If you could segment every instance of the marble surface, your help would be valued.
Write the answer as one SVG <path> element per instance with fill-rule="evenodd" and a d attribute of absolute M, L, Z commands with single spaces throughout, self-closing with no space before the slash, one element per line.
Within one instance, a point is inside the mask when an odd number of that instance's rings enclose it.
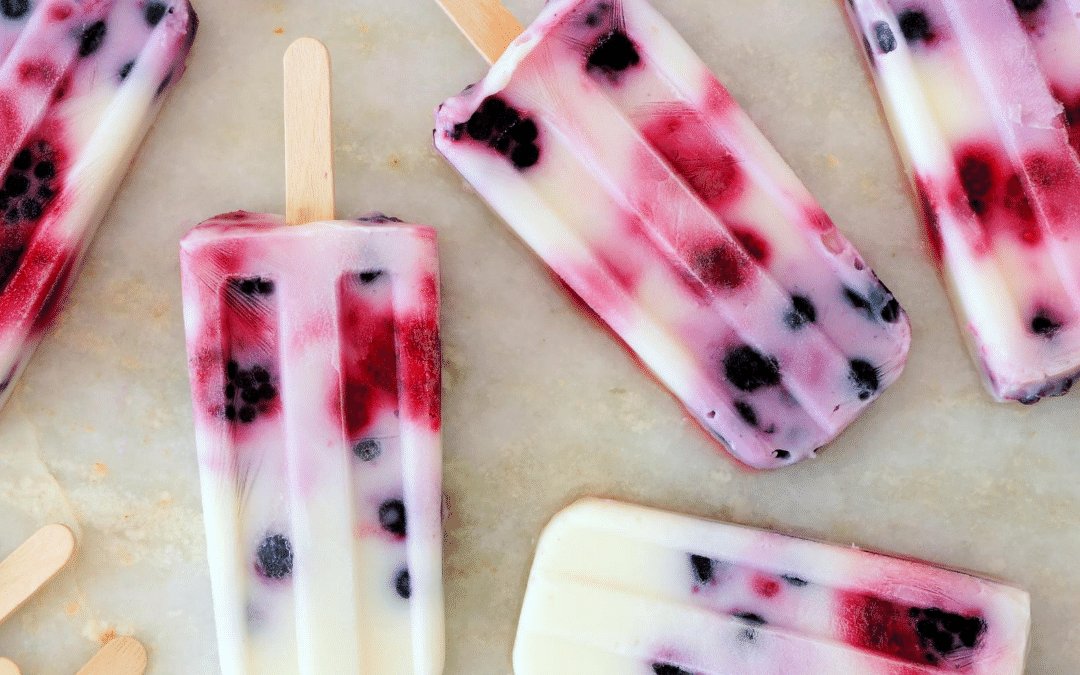
<path fill-rule="evenodd" d="M 431 0 L 195 0 L 203 24 L 186 74 L 150 135 L 97 238 L 71 300 L 0 416 L 0 556 L 49 520 L 69 523 L 81 546 L 74 567 L 0 629 L 0 651 L 34 674 L 73 673 L 111 632 L 135 634 L 148 645 L 152 673 L 217 673 L 181 319 L 176 241 L 194 223 L 226 210 L 283 211 L 280 55 L 291 40 L 306 33 L 326 41 L 335 59 L 338 211 L 343 217 L 378 209 L 440 228 L 444 282 L 446 543 L 447 675 L 508 675 L 514 627 L 536 538 L 547 518 L 579 495 L 601 495 L 880 549 L 991 574 L 1031 590 L 1034 607 L 1029 675 L 1080 673 L 1080 481 L 1074 453 L 1080 430 L 1077 394 L 1029 408 L 991 403 L 962 347 L 943 291 L 930 264 L 896 158 L 837 0 L 654 0 L 656 4 L 712 67 L 904 304 L 914 324 L 914 345 L 905 375 L 850 430 L 815 461 L 764 475 L 746 472 L 721 453 L 607 335 L 593 327 L 550 282 L 542 266 L 431 149 L 432 108 L 484 74 L 484 64 Z M 540 0 L 508 0 L 507 6 L 526 23 L 538 12 Z"/>

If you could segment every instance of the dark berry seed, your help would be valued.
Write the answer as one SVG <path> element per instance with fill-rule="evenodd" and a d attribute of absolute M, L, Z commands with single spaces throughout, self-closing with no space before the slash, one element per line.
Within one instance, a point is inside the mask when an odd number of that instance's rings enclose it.
<path fill-rule="evenodd" d="M 258 394 L 261 399 L 268 401 L 273 400 L 276 396 L 276 388 L 272 385 L 268 383 L 263 383 L 258 388 Z"/>
<path fill-rule="evenodd" d="M 225 406 L 225 418 L 231 421 L 235 421 L 237 417 L 236 407 L 232 405 Z"/>
<path fill-rule="evenodd" d="M 257 285 L 255 280 L 248 279 L 244 279 L 239 282 L 239 288 L 242 293 L 250 295 L 254 293 L 257 289 Z"/>
<path fill-rule="evenodd" d="M 603 36 L 589 54 L 587 62 L 587 70 L 597 69 L 609 75 L 614 75 L 639 64 L 641 60 L 636 47 L 631 39 L 623 31 L 615 30 Z"/>
<path fill-rule="evenodd" d="M 258 279 L 256 283 L 256 289 L 258 293 L 265 295 L 273 294 L 274 288 L 274 282 L 270 280 Z"/>
<path fill-rule="evenodd" d="M 816 320 L 816 308 L 810 299 L 804 296 L 796 295 L 792 297 L 792 306 L 785 316 L 785 323 L 793 330 L 798 330 L 808 323 L 814 323 Z"/>
<path fill-rule="evenodd" d="M 776 449 L 773 453 L 775 458 L 778 459 L 785 460 L 790 458 L 790 452 L 782 449 Z"/>
<path fill-rule="evenodd" d="M 901 311 L 898 301 L 894 298 L 891 298 L 880 313 L 882 320 L 888 323 L 896 323 L 899 319 Z"/>
<path fill-rule="evenodd" d="M 366 462 L 371 461 L 376 458 L 381 454 L 381 447 L 378 441 L 374 439 L 363 439 L 354 445 L 353 450 L 354 454 L 362 461 Z"/>
<path fill-rule="evenodd" d="M 24 171 L 30 168 L 33 160 L 31 151 L 28 149 L 22 149 L 15 157 L 13 161 L 13 167 L 18 170 Z"/>
<path fill-rule="evenodd" d="M 251 374 L 255 382 L 260 383 L 264 383 L 269 382 L 270 378 L 269 372 L 264 367 L 256 365 L 251 370 Z"/>
<path fill-rule="evenodd" d="M 39 198 L 45 200 L 51 199 L 55 193 L 52 189 L 45 185 L 40 185 L 37 192 Z"/>
<path fill-rule="evenodd" d="M 41 180 L 48 180 L 54 177 L 55 173 L 55 165 L 50 161 L 41 161 L 34 168 L 34 175 Z"/>
<path fill-rule="evenodd" d="M 383 270 L 370 270 L 359 273 L 360 282 L 364 284 L 368 284 L 373 282 L 381 276 L 383 275 Z"/>
<path fill-rule="evenodd" d="M 1023 13 L 1032 12 L 1040 8 L 1043 4 L 1043 0 L 1013 0 L 1013 3 L 1019 12 Z"/>
<path fill-rule="evenodd" d="M 515 167 L 519 169 L 526 169 L 536 164 L 539 159 L 540 153 L 539 148 L 533 144 L 523 144 L 516 147 L 511 154 L 510 158 Z"/>
<path fill-rule="evenodd" d="M 144 18 L 148 25 L 152 27 L 156 26 L 162 19 L 167 9 L 165 3 L 154 1 L 148 3 L 144 8 Z"/>
<path fill-rule="evenodd" d="M 693 554 L 690 554 L 690 561 L 696 581 L 701 584 L 707 584 L 713 579 L 714 571 L 714 561 L 707 557 Z"/>
<path fill-rule="evenodd" d="M 255 408 L 248 406 L 244 406 L 240 408 L 238 416 L 239 420 L 243 423 L 249 423 L 253 422 L 256 416 L 256 412 Z"/>
<path fill-rule="evenodd" d="M 934 38 L 928 17 L 925 13 L 919 10 L 910 9 L 901 13 L 898 18 L 899 25 L 904 36 L 908 42 L 912 42 L 921 41 L 928 42 Z"/>
<path fill-rule="evenodd" d="M 240 370 L 235 379 L 236 384 L 241 388 L 251 388 L 254 384 L 254 379 L 252 375 L 249 371 Z"/>
<path fill-rule="evenodd" d="M 32 198 L 28 198 L 22 202 L 22 212 L 23 218 L 29 221 L 34 221 L 41 217 L 43 210 L 42 204 L 38 201 Z"/>
<path fill-rule="evenodd" d="M 803 587 L 808 586 L 809 582 L 799 577 L 791 575 L 782 575 L 782 579 L 793 586 L 798 587 Z"/>
<path fill-rule="evenodd" d="M 752 392 L 762 387 L 775 386 L 781 383 L 779 364 L 774 357 L 764 355 L 748 345 L 742 345 L 729 351 L 724 359 L 724 370 L 726 378 L 737 388 L 744 391 Z"/>
<path fill-rule="evenodd" d="M 240 395 L 243 402 L 253 405 L 259 402 L 260 398 L 258 390 L 254 388 L 245 388 Z"/>
<path fill-rule="evenodd" d="M 118 74 L 120 80 L 125 80 L 128 75 L 129 75 L 135 64 L 135 60 L 130 60 L 123 65 L 119 71 Z"/>
<path fill-rule="evenodd" d="M 750 426 L 756 428 L 758 425 L 758 419 L 755 410 L 749 403 L 742 401 L 736 401 L 734 404 L 734 408 L 745 423 Z"/>
<path fill-rule="evenodd" d="M 261 542 L 257 550 L 256 569 L 262 576 L 272 579 L 283 579 L 291 574 L 293 567 L 293 553 L 291 544 L 285 536 L 279 534 L 268 537 Z"/>
<path fill-rule="evenodd" d="M 24 175 L 20 173 L 13 173 L 8 175 L 4 183 L 4 190 L 6 194 L 15 197 L 21 196 L 27 192 L 30 186 L 30 180 Z"/>
<path fill-rule="evenodd" d="M 494 140 L 491 144 L 491 147 L 501 154 L 505 155 L 508 153 L 513 142 L 512 138 L 507 134 L 497 134 Z"/>
<path fill-rule="evenodd" d="M 227 362 L 226 373 L 229 379 L 233 379 L 236 378 L 239 372 L 239 365 L 235 360 L 231 360 Z"/>
<path fill-rule="evenodd" d="M 401 569 L 398 573 L 395 579 L 395 589 L 398 595 L 404 599 L 409 599 L 411 595 L 411 584 L 410 575 L 408 569 Z"/>
<path fill-rule="evenodd" d="M 536 140 L 538 136 L 538 130 L 535 122 L 529 119 L 525 119 L 512 126 L 509 131 L 511 138 L 519 143 L 526 144 L 530 143 Z"/>
<path fill-rule="evenodd" d="M 880 21 L 873 26 L 877 43 L 883 53 L 890 53 L 896 49 L 897 43 L 894 35 L 888 24 L 884 21 Z"/>
<path fill-rule="evenodd" d="M 1032 318 L 1031 325 L 1031 329 L 1034 334 L 1051 339 L 1059 332 L 1063 324 L 1057 320 L 1045 309 L 1040 309 L 1036 315 Z"/>
<path fill-rule="evenodd" d="M 30 6 L 29 0 L 0 0 L 0 10 L 6 18 L 17 19 L 23 16 L 29 10 Z"/>
<path fill-rule="evenodd" d="M 234 397 L 236 392 L 235 384 L 230 383 L 226 385 L 224 390 L 225 396 L 230 399 Z"/>
<path fill-rule="evenodd" d="M 6 212 L 5 216 L 5 220 L 12 223 L 19 221 L 19 212 L 17 208 L 12 208 Z"/>
<path fill-rule="evenodd" d="M 748 612 L 736 612 L 732 615 L 736 618 L 738 618 L 750 623 L 758 625 L 763 625 L 767 623 L 764 618 L 757 614 Z"/>
<path fill-rule="evenodd" d="M 96 52 L 103 42 L 107 31 L 107 27 L 105 21 L 99 21 L 90 25 L 84 30 L 80 39 L 79 56 L 83 57 L 87 57 Z"/>
<path fill-rule="evenodd" d="M 854 359 L 850 361 L 850 369 L 849 378 L 854 384 L 859 393 L 859 399 L 865 400 L 878 390 L 880 383 L 880 376 L 877 368 L 865 360 L 859 359 Z"/>
<path fill-rule="evenodd" d="M 655 675 L 694 675 L 692 672 L 681 668 L 673 664 L 667 663 L 658 663 L 652 663 L 652 669 Z"/>
<path fill-rule="evenodd" d="M 407 529 L 406 522 L 406 514 L 403 502 L 399 499 L 392 499 L 384 502 L 379 508 L 378 516 L 380 525 L 387 531 L 400 537 L 406 536 Z"/>
<path fill-rule="evenodd" d="M 963 646 L 969 648 L 974 648 L 980 636 L 985 630 L 985 624 L 980 618 L 968 618 L 963 628 L 958 631 L 958 636 Z"/>

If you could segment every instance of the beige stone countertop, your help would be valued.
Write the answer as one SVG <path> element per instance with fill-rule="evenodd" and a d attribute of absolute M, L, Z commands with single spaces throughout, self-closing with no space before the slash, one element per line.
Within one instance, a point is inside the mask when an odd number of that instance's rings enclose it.
<path fill-rule="evenodd" d="M 16 660 L 29 675 L 75 673 L 111 632 L 136 634 L 150 649 L 150 674 L 218 673 L 183 338 L 177 241 L 204 218 L 229 210 L 283 212 L 281 56 L 291 40 L 307 33 L 326 42 L 334 58 L 338 211 L 343 217 L 378 210 L 438 227 L 441 243 L 444 314 L 444 486 L 450 508 L 445 540 L 447 675 L 508 675 L 516 620 L 537 535 L 553 513 L 581 495 L 601 495 L 883 550 L 989 574 L 1031 590 L 1034 616 L 1028 675 L 1080 673 L 1080 491 L 1078 394 L 1027 407 L 993 404 L 977 379 L 928 256 L 894 150 L 837 0 L 655 0 L 655 4 L 712 68 L 898 297 L 913 321 L 914 343 L 903 378 L 817 460 L 767 474 L 743 471 L 690 422 L 679 406 L 551 283 L 544 267 L 431 148 L 432 108 L 484 74 L 486 66 L 431 0 L 194 0 L 202 25 L 185 75 L 159 118 L 97 236 L 69 303 L 0 415 L 0 556 L 48 521 L 67 522 L 79 537 L 75 566 L 0 629 L 0 653 Z M 526 24 L 539 12 L 541 0 L 507 0 L 507 6 Z"/>

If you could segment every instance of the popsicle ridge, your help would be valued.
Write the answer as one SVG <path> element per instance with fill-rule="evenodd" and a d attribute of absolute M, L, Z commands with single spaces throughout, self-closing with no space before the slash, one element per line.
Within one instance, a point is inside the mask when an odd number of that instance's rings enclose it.
<path fill-rule="evenodd" d="M 639 1 L 560 0 L 548 3 L 538 19 L 508 49 L 483 81 L 443 104 L 436 115 L 435 145 L 583 302 L 597 314 L 737 457 L 756 467 L 775 467 L 806 459 L 842 431 L 901 372 L 910 338 L 907 315 L 699 58 L 649 5 Z"/>

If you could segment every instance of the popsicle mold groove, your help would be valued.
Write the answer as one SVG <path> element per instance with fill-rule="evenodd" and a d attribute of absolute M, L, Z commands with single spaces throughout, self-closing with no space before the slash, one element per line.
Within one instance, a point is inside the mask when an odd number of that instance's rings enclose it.
<path fill-rule="evenodd" d="M 485 79 L 441 105 L 436 114 L 435 146 L 548 265 L 573 296 L 597 315 L 702 424 L 741 461 L 758 468 L 781 467 L 810 457 L 848 426 L 902 371 L 910 340 L 909 321 L 897 302 L 727 92 L 674 30 L 643 0 L 553 0 L 495 64 Z"/>
<path fill-rule="evenodd" d="M 1068 392 L 1080 374 L 1080 174 L 1077 105 L 1080 95 L 1080 7 L 1070 0 L 1035 2 L 951 0 L 844 0 L 847 17 L 865 45 L 869 69 L 918 200 L 932 254 L 943 275 L 962 329 L 992 397 L 1029 403 Z"/>
<path fill-rule="evenodd" d="M 185 319 L 212 587 L 223 673 L 234 675 L 322 672 L 439 675 L 442 665 L 440 374 L 437 250 L 434 230 L 384 217 L 286 227 L 282 217 L 238 212 L 213 218 L 186 235 L 181 245 Z"/>
<path fill-rule="evenodd" d="M 10 394 L 11 387 L 65 302 L 92 237 L 150 124 L 161 106 L 167 89 L 180 78 L 197 28 L 197 18 L 186 0 L 22 0 L 0 3 L 0 205 L 0 406 Z"/>
<path fill-rule="evenodd" d="M 573 672 L 682 674 L 729 673 L 733 675 L 768 672 L 802 675 L 833 673 L 908 675 L 1022 675 L 1030 623 L 1030 601 L 1027 592 L 969 574 L 853 548 L 837 546 L 599 499 L 584 499 L 556 515 L 540 537 L 521 612 L 514 650 L 514 672 L 520 675 L 550 675 L 566 672 L 565 663 L 580 665 Z"/>

